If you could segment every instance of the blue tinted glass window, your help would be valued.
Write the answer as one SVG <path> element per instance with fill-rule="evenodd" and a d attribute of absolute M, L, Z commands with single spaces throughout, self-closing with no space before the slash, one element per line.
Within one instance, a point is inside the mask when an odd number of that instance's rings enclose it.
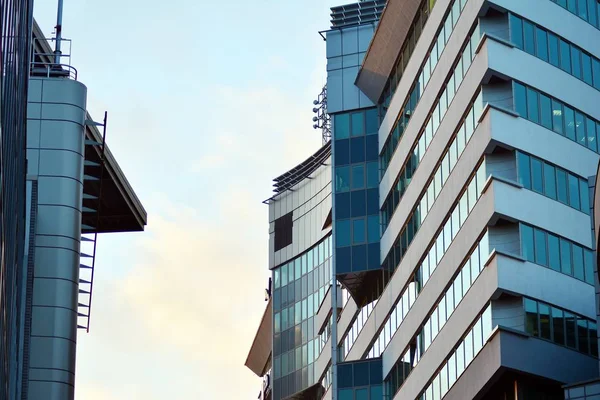
<path fill-rule="evenodd" d="M 557 67 L 559 67 L 560 63 L 559 62 L 559 44 L 558 37 L 552 33 L 548 33 L 548 40 L 549 62 L 553 65 Z"/>
<path fill-rule="evenodd" d="M 350 190 L 350 169 L 347 165 L 346 167 L 336 167 L 336 173 L 335 182 L 336 192 L 342 192 Z"/>
<path fill-rule="evenodd" d="M 584 265 L 583 252 L 583 248 L 577 245 L 572 245 L 573 268 L 573 274 L 576 279 L 584 280 Z"/>
<path fill-rule="evenodd" d="M 583 19 L 587 21 L 588 17 L 586 0 L 578 0 L 578 15 Z"/>
<path fill-rule="evenodd" d="M 364 188 L 365 174 L 364 168 L 364 164 L 357 164 L 359 165 L 354 165 L 350 168 L 352 168 L 352 186 L 351 184 L 352 189 L 360 189 Z"/>
<path fill-rule="evenodd" d="M 566 240 L 561 238 L 560 241 L 560 245 L 561 267 L 561 271 L 566 274 L 571 275 L 572 273 L 571 251 L 571 247 L 570 243 Z"/>
<path fill-rule="evenodd" d="M 579 179 L 575 176 L 571 174 L 568 174 L 569 192 L 569 205 L 577 209 L 580 209 L 580 204 Z"/>
<path fill-rule="evenodd" d="M 594 58 L 593 60 L 592 58 L 592 66 L 593 82 L 594 86 L 596 89 L 600 89 L 600 61 Z"/>
<path fill-rule="evenodd" d="M 353 244 L 365 243 L 365 220 L 364 218 L 354 219 L 353 222 L 352 234 L 353 236 Z"/>
<path fill-rule="evenodd" d="M 556 185 L 556 181 L 555 168 L 551 165 L 544 163 L 544 189 L 545 195 L 553 199 L 557 199 Z"/>
<path fill-rule="evenodd" d="M 345 273 L 351 271 L 351 247 L 343 247 L 345 248 L 340 248 L 336 250 L 336 264 L 335 262 L 336 273 Z M 337 237 L 336 240 L 337 242 Z"/>
<path fill-rule="evenodd" d="M 367 135 L 372 134 L 374 134 L 378 132 L 379 124 L 378 119 L 377 110 L 378 109 L 374 108 L 366 111 L 366 117 L 365 115 L 366 123 L 366 133 Z"/>
<path fill-rule="evenodd" d="M 352 247 L 352 271 L 360 271 L 367 270 L 367 245 L 358 245 Z"/>
<path fill-rule="evenodd" d="M 535 229 L 534 233 L 535 247 L 535 262 L 542 265 L 547 265 L 548 261 L 546 245 L 546 234 L 543 230 Z"/>
<path fill-rule="evenodd" d="M 551 102 L 550 98 L 544 95 L 540 94 L 540 106 L 541 124 L 548 129 L 552 129 L 552 109 Z"/>
<path fill-rule="evenodd" d="M 581 203 L 580 210 L 585 213 L 588 214 L 590 213 L 590 206 L 589 201 L 590 203 L 589 192 L 589 187 L 585 181 L 580 181 L 580 201 Z"/>
<path fill-rule="evenodd" d="M 354 364 L 354 384 L 353 386 L 357 387 L 369 385 L 369 362 L 358 362 Z"/>
<path fill-rule="evenodd" d="M 375 216 L 369 216 L 367 220 L 368 221 L 367 226 L 368 224 L 368 242 L 370 243 L 374 243 L 378 241 L 379 239 L 379 229 L 380 231 L 379 223 L 379 219 L 377 215 L 373 215 Z"/>
<path fill-rule="evenodd" d="M 534 239 L 533 228 L 527 225 L 522 224 L 521 227 L 522 256 L 528 261 L 534 262 L 535 258 L 534 249 Z"/>
<path fill-rule="evenodd" d="M 523 20 L 524 42 L 524 50 L 531 54 L 535 54 L 535 47 L 534 26 L 530 22 Z"/>
<path fill-rule="evenodd" d="M 383 398 L 383 392 L 382 385 L 378 385 L 376 386 L 371 386 L 370 391 L 370 399 L 373 400 L 382 400 Z"/>
<path fill-rule="evenodd" d="M 572 74 L 576 77 L 580 79 L 582 79 L 581 58 L 581 54 L 580 50 L 573 46 L 571 46 L 572 69 Z"/>
<path fill-rule="evenodd" d="M 364 123 L 364 114 L 361 110 L 360 112 L 356 112 L 351 114 L 351 135 L 354 136 L 359 136 L 364 135 L 365 130 Z"/>
<path fill-rule="evenodd" d="M 340 139 L 348 138 L 350 133 L 350 119 L 348 113 L 343 114 L 339 114 L 335 115 L 334 122 L 334 136 L 335 140 Z"/>
<path fill-rule="evenodd" d="M 351 139 L 351 143 L 350 147 L 351 153 L 351 163 L 357 163 L 365 161 L 365 137 L 357 137 Z"/>
<path fill-rule="evenodd" d="M 351 192 L 351 216 L 355 217 L 366 216 L 366 209 L 365 192 L 366 191 L 362 190 Z"/>
<path fill-rule="evenodd" d="M 338 399 L 339 397 L 339 400 L 354 400 L 353 389 L 341 389 L 337 392 L 339 393 Z"/>
<path fill-rule="evenodd" d="M 378 136 L 376 135 L 370 135 L 366 137 L 366 161 L 373 161 L 378 160 Z"/>
<path fill-rule="evenodd" d="M 510 13 L 510 27 L 511 39 L 513 43 L 517 48 L 522 49 L 524 48 L 522 20 L 518 17 Z"/>
<path fill-rule="evenodd" d="M 379 243 L 373 243 L 368 245 L 368 269 L 371 270 L 378 269 L 382 266 L 380 265 L 379 252 Z"/>
<path fill-rule="evenodd" d="M 561 39 L 559 39 L 560 55 L 560 68 L 569 73 L 571 73 L 571 60 L 570 47 L 569 43 L 568 43 Z"/>
<path fill-rule="evenodd" d="M 548 61 L 548 50 L 547 35 L 546 31 L 536 26 L 536 33 L 535 31 L 536 39 L 536 52 L 538 57 L 544 61 Z"/>
<path fill-rule="evenodd" d="M 560 260 L 559 238 L 549 233 L 547 237 L 548 245 L 548 264 L 550 268 L 557 271 L 561 271 Z"/>
<path fill-rule="evenodd" d="M 518 173 L 519 177 L 519 181 L 526 189 L 531 189 L 531 178 L 530 161 L 530 157 L 520 152 L 517 152 Z"/>
<path fill-rule="evenodd" d="M 560 134 L 564 134 L 562 104 L 559 102 L 553 99 L 552 102 L 552 108 L 553 126 L 553 130 L 558 133 Z"/>
<path fill-rule="evenodd" d="M 577 14 L 577 0 L 567 0 L 567 8 L 569 11 L 570 12 L 574 14 Z"/>
<path fill-rule="evenodd" d="M 369 393 L 368 388 L 363 388 L 361 389 L 357 389 L 355 393 L 355 400 L 369 400 L 369 396 L 368 398 Z"/>
<path fill-rule="evenodd" d="M 568 138 L 574 141 L 576 140 L 575 131 L 575 118 L 573 109 L 570 108 L 565 105 L 564 107 L 563 105 L 563 113 L 565 125 L 565 133 Z"/>
<path fill-rule="evenodd" d="M 585 281 L 591 284 L 594 284 L 594 262 L 593 260 L 594 256 L 593 252 L 592 252 L 588 250 L 584 250 L 584 263 L 585 277 Z"/>
<path fill-rule="evenodd" d="M 588 0 L 588 8 L 589 20 L 590 24 L 591 24 L 597 27 L 598 25 L 598 21 L 597 10 L 598 4 L 597 0 Z"/>
<path fill-rule="evenodd" d="M 340 193 L 335 195 L 336 219 L 341 219 L 350 218 L 351 214 L 350 209 L 350 193 Z M 312 255 L 312 251 L 309 255 L 310 256 Z"/>
<path fill-rule="evenodd" d="M 350 143 L 349 139 L 344 139 L 340 140 L 336 140 L 334 143 L 335 150 L 335 166 L 341 166 L 346 165 L 350 163 Z"/>
<path fill-rule="evenodd" d="M 527 114 L 529 119 L 534 122 L 539 123 L 539 105 L 538 94 L 534 89 L 527 88 Z"/>
<path fill-rule="evenodd" d="M 379 214 L 379 198 L 378 189 L 370 189 L 368 190 L 367 191 L 367 215 L 370 215 Z"/>
<path fill-rule="evenodd" d="M 351 221 L 349 220 L 336 221 L 336 246 L 338 247 L 349 246 L 351 243 Z"/>
<path fill-rule="evenodd" d="M 514 82 L 513 84 L 514 88 L 514 94 L 515 110 L 522 118 L 527 118 L 527 102 L 526 87 L 518 83 Z"/>
<path fill-rule="evenodd" d="M 557 189 L 557 197 L 559 201 L 568 204 L 568 200 L 567 191 L 568 193 L 567 184 L 567 175 L 565 171 L 559 168 L 556 169 Z"/>
<path fill-rule="evenodd" d="M 353 364 L 338 364 L 338 368 L 337 372 L 338 378 L 338 388 L 347 388 L 353 386 Z M 353 400 L 351 396 L 350 400 Z"/>
<path fill-rule="evenodd" d="M 587 144 L 588 148 L 592 149 L 593 151 L 597 151 L 597 142 L 596 123 L 591 119 L 586 117 L 586 126 Z"/>
<path fill-rule="evenodd" d="M 588 55 L 584 53 L 581 54 L 582 69 L 583 79 L 587 84 L 592 85 L 593 83 L 592 74 L 592 70 L 591 57 Z"/>
<path fill-rule="evenodd" d="M 540 193 L 543 193 L 543 181 L 542 162 L 538 159 L 532 156 L 531 161 L 532 183 L 532 189 Z"/>
<path fill-rule="evenodd" d="M 575 120 L 576 136 L 577 140 L 581 145 L 586 146 L 585 120 L 584 115 L 579 112 L 575 112 Z"/>
<path fill-rule="evenodd" d="M 367 163 L 367 169 L 366 173 L 367 181 L 367 188 L 374 188 L 378 186 L 379 179 L 378 178 L 379 172 L 378 167 L 378 163 L 376 162 L 369 162 L 371 163 Z"/>

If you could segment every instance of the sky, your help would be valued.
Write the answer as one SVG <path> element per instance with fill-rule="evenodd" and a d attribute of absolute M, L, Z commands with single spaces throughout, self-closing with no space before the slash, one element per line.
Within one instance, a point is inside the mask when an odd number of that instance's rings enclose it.
<path fill-rule="evenodd" d="M 325 43 L 317 32 L 329 28 L 329 7 L 345 3 L 341 0 L 237 0 L 221 1 L 191 0 L 64 0 L 63 36 L 73 40 L 71 64 L 78 70 L 78 79 L 88 87 L 88 111 L 98 120 L 108 110 L 107 143 L 148 213 L 146 232 L 99 235 L 90 333 L 79 332 L 77 352 L 76 400 L 256 399 L 262 381 L 243 365 L 265 308 L 264 293 L 268 277 L 268 208 L 260 202 L 270 196 L 272 179 L 307 158 L 321 145 L 320 132 L 312 129 L 312 103 L 325 82 Z M 34 0 L 34 15 L 47 37 L 51 37 L 56 17 L 56 0 Z"/>

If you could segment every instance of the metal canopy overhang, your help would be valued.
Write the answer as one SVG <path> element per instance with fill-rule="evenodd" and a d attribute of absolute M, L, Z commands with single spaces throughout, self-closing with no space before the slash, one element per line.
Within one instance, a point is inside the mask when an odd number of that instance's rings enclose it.
<path fill-rule="evenodd" d="M 105 146 L 104 153 L 105 160 L 102 181 L 96 180 L 84 180 L 84 207 L 89 204 L 89 208 L 98 208 L 99 216 L 82 214 L 82 224 L 94 229 L 83 229 L 83 233 L 94 232 L 102 233 L 143 231 L 147 221 L 147 214 L 107 145 Z M 86 146 L 85 160 L 101 165 L 101 146 Z M 102 143 L 102 135 L 96 125 L 86 125 L 86 140 Z M 99 196 L 99 199 L 86 199 L 85 195 Z M 88 113 L 85 118 L 90 121 L 91 117 Z M 102 189 L 100 194 L 100 184 Z"/>
<path fill-rule="evenodd" d="M 381 16 L 380 20 L 365 56 L 355 82 L 356 86 L 375 103 L 378 103 L 390 73 L 392 70 L 409 31 L 413 20 L 422 0 L 389 0 Z"/>
<path fill-rule="evenodd" d="M 272 331 L 272 298 L 271 296 L 265 310 L 245 363 L 246 368 L 247 367 L 258 376 L 261 377 L 268 371 L 271 357 Z"/>

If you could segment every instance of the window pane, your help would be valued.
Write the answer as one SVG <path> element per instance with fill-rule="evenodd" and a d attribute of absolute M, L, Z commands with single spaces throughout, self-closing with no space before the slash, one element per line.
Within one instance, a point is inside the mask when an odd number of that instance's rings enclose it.
<path fill-rule="evenodd" d="M 580 180 L 580 201 L 581 203 L 580 210 L 585 213 L 588 214 L 590 213 L 589 194 L 589 188 L 587 182 L 584 180 Z"/>
<path fill-rule="evenodd" d="M 514 94 L 515 110 L 522 118 L 527 118 L 527 104 L 526 87 L 518 83 L 514 82 L 513 84 L 514 88 Z"/>
<path fill-rule="evenodd" d="M 541 120 L 541 124 L 548 129 L 552 129 L 552 112 L 551 101 L 549 97 L 540 94 L 540 102 Z"/>
<path fill-rule="evenodd" d="M 527 109 L 528 119 L 534 122 L 539 123 L 539 106 L 538 93 L 530 88 L 527 88 Z"/>
<path fill-rule="evenodd" d="M 579 188 L 579 178 L 571 174 L 568 174 L 569 190 L 569 205 L 577 209 L 580 209 Z"/>
<path fill-rule="evenodd" d="M 547 304 L 539 303 L 539 307 L 540 329 L 540 337 L 544 339 L 551 340 L 550 316 L 550 308 Z"/>
<path fill-rule="evenodd" d="M 365 222 L 363 218 L 359 219 L 357 219 L 353 221 L 353 244 L 365 243 Z"/>
<path fill-rule="evenodd" d="M 336 192 L 344 192 L 350 190 L 350 167 L 336 167 Z"/>
<path fill-rule="evenodd" d="M 556 190 L 556 182 L 555 169 L 552 165 L 544 163 L 544 189 L 545 195 L 555 200 L 557 195 Z"/>
<path fill-rule="evenodd" d="M 510 27 L 511 39 L 515 46 L 520 49 L 524 49 L 523 42 L 523 31 L 522 20 L 518 17 L 510 13 Z"/>
<path fill-rule="evenodd" d="M 584 267 L 583 252 L 583 248 L 577 245 L 573 245 L 572 250 L 574 277 L 581 280 L 584 280 Z"/>
<path fill-rule="evenodd" d="M 592 71 L 591 60 L 590 56 L 582 52 L 581 56 L 583 79 L 587 84 L 591 85 L 593 84 L 592 75 Z"/>
<path fill-rule="evenodd" d="M 547 265 L 547 258 L 546 239 L 546 235 L 544 231 L 535 228 L 534 234 L 535 246 L 535 262 L 542 265 Z"/>
<path fill-rule="evenodd" d="M 588 17 L 587 9 L 586 0 L 578 0 L 578 15 L 583 19 L 587 21 Z"/>
<path fill-rule="evenodd" d="M 567 173 L 563 170 L 557 167 L 556 171 L 557 183 L 557 197 L 559 201 L 568 204 L 567 189 Z"/>
<path fill-rule="evenodd" d="M 589 352 L 588 329 L 588 321 L 581 318 L 577 318 L 578 336 L 578 348 L 580 352 L 588 354 Z"/>
<path fill-rule="evenodd" d="M 575 112 L 576 137 L 579 144 L 586 146 L 585 120 L 585 117 L 579 112 Z"/>
<path fill-rule="evenodd" d="M 533 336 L 539 337 L 538 323 L 537 302 L 527 298 L 524 299 L 525 317 L 525 330 Z"/>
<path fill-rule="evenodd" d="M 571 244 L 566 240 L 561 238 L 560 241 L 561 268 L 562 272 L 569 275 L 572 275 L 571 247 Z"/>
<path fill-rule="evenodd" d="M 521 224 L 521 230 L 522 256 L 528 261 L 534 262 L 535 258 L 534 251 L 534 239 L 533 228 L 527 225 Z"/>
<path fill-rule="evenodd" d="M 596 125 L 595 121 L 590 118 L 586 117 L 585 119 L 586 123 L 586 128 L 587 144 L 588 148 L 589 148 L 594 151 L 597 152 L 597 138 Z"/>
<path fill-rule="evenodd" d="M 549 62 L 553 65 L 558 67 L 559 65 L 559 44 L 557 36 L 551 33 L 548 33 L 548 37 L 549 57 Z"/>
<path fill-rule="evenodd" d="M 527 189 L 531 189 L 531 178 L 530 161 L 530 157 L 520 152 L 517 152 L 517 160 L 518 168 L 519 182 Z"/>
<path fill-rule="evenodd" d="M 571 73 L 571 61 L 570 46 L 568 43 L 561 39 L 559 39 L 560 53 L 560 68 L 569 73 Z"/>
<path fill-rule="evenodd" d="M 594 253 L 588 250 L 584 250 L 584 263 L 585 277 L 585 281 L 591 284 L 594 284 Z"/>
<path fill-rule="evenodd" d="M 553 130 L 558 133 L 563 134 L 564 134 L 563 119 L 562 104 L 559 102 L 553 99 L 552 102 L 552 108 L 553 126 Z"/>
<path fill-rule="evenodd" d="M 363 164 L 359 164 L 357 165 L 353 165 L 352 168 L 352 189 L 360 189 L 364 188 L 364 183 L 365 177 L 364 170 L 364 166 Z"/>
<path fill-rule="evenodd" d="M 546 32 L 538 27 L 536 27 L 536 52 L 538 57 L 543 60 L 547 62 L 548 60 L 548 49 L 547 36 Z"/>
<path fill-rule="evenodd" d="M 553 341 L 558 344 L 563 345 L 565 344 L 565 335 L 564 331 L 565 327 L 564 314 L 562 310 L 552 307 L 552 312 L 553 334 Z"/>
<path fill-rule="evenodd" d="M 535 47 L 534 28 L 533 24 L 527 21 L 523 20 L 524 42 L 524 50 L 530 54 L 535 55 Z"/>
<path fill-rule="evenodd" d="M 557 271 L 561 271 L 560 264 L 560 257 L 559 242 L 559 238 L 549 233 L 547 237 L 548 243 L 548 255 L 549 267 Z"/>
<path fill-rule="evenodd" d="M 531 161 L 532 183 L 532 189 L 537 192 L 543 193 L 543 182 L 542 161 L 534 157 L 531 157 Z"/>
<path fill-rule="evenodd" d="M 592 58 L 592 66 L 593 82 L 594 86 L 596 89 L 600 89 L 600 61 L 594 58 L 593 60 Z"/>
<path fill-rule="evenodd" d="M 576 77 L 580 79 L 582 79 L 581 61 L 581 51 L 575 47 L 571 46 L 572 71 L 572 74 Z"/>
<path fill-rule="evenodd" d="M 565 311 L 564 313 L 566 329 L 566 346 L 573 348 L 577 347 L 576 346 L 576 319 L 574 315 Z"/>
<path fill-rule="evenodd" d="M 597 11 L 597 7 L 598 5 L 597 0 L 588 0 L 588 10 L 589 20 L 590 24 L 591 24 L 597 27 L 598 26 Z"/>
<path fill-rule="evenodd" d="M 575 141 L 576 140 L 575 131 L 575 120 L 574 111 L 570 108 L 564 105 L 563 109 L 565 122 L 565 129 L 566 136 L 570 139 Z"/>

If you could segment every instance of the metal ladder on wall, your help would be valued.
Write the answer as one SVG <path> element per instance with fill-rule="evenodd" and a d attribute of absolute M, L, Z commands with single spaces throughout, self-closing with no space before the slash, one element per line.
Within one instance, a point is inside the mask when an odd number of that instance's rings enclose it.
<path fill-rule="evenodd" d="M 105 147 L 107 114 L 105 111 L 103 123 L 101 123 L 90 120 L 85 121 L 86 126 L 100 126 L 103 128 L 102 137 L 102 142 L 86 139 L 85 142 L 86 149 L 90 146 L 99 148 L 100 162 L 84 159 L 84 190 L 86 182 L 94 181 L 98 181 L 98 191 L 97 195 L 84 192 L 82 201 L 89 204 L 90 202 L 96 205 L 96 208 L 87 207 L 82 204 L 82 214 L 88 216 L 93 215 L 96 221 L 95 226 L 86 225 L 82 223 L 82 227 L 80 247 L 80 272 L 79 279 L 77 328 L 86 330 L 89 333 L 93 290 L 94 273 L 97 245 L 99 223 L 100 219 L 100 202 L 102 190 L 102 185 L 105 163 Z"/>

